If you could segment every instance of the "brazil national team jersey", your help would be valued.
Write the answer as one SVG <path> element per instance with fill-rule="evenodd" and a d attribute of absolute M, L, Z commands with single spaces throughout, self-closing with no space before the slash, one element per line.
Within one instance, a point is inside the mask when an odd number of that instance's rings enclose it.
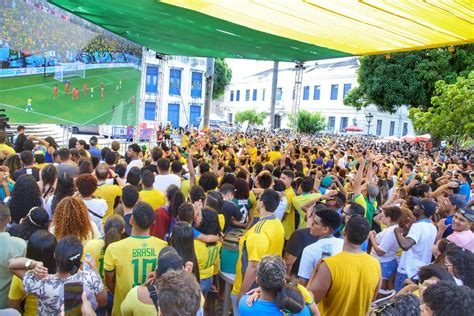
<path fill-rule="evenodd" d="M 120 306 L 127 294 L 133 287 L 141 285 L 145 282 L 147 273 L 154 271 L 156 267 L 158 254 L 168 244 L 162 240 L 152 236 L 133 236 L 110 244 L 105 252 L 104 261 L 104 268 L 105 272 L 110 272 L 115 271 L 115 282 L 114 301 L 112 315 L 120 315 Z"/>
<path fill-rule="evenodd" d="M 215 269 L 219 261 L 220 243 L 210 244 L 205 243 L 195 239 L 194 244 L 196 256 L 198 262 L 200 277 L 201 281 L 202 280 L 212 277 L 214 274 Z"/>
<path fill-rule="evenodd" d="M 238 295 L 240 291 L 244 275 L 249 261 L 253 261 L 260 262 L 265 255 L 277 255 L 281 257 L 284 245 L 284 228 L 280 221 L 275 215 L 271 215 L 262 218 L 243 235 L 239 242 L 239 256 L 236 268 L 236 276 L 232 292 L 233 295 Z"/>

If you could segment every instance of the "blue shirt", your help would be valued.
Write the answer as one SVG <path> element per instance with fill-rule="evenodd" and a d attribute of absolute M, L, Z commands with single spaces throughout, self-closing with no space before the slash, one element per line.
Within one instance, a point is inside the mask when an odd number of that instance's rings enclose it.
<path fill-rule="evenodd" d="M 95 156 L 96 157 L 101 158 L 101 150 L 98 148 L 94 146 L 90 146 L 89 150 L 89 154 L 90 152 L 91 156 Z"/>
<path fill-rule="evenodd" d="M 445 225 L 449 225 L 446 230 L 443 234 L 442 238 L 446 238 L 453 233 L 452 224 L 451 226 L 453 219 L 454 215 L 449 215 L 451 216 L 447 216 L 445 220 Z"/>
<path fill-rule="evenodd" d="M 459 194 L 463 195 L 465 196 L 465 200 L 468 204 L 470 200 L 470 193 L 471 195 L 470 187 L 468 183 L 462 183 L 459 187 Z"/>
<path fill-rule="evenodd" d="M 253 303 L 253 304 L 250 308 L 246 302 L 249 296 L 250 295 L 244 295 L 241 299 L 239 303 L 239 311 L 241 316 L 256 316 L 263 315 L 261 316 L 274 315 L 284 315 L 273 302 L 264 301 L 259 299 Z M 297 314 L 288 314 L 290 315 L 307 316 L 311 316 L 311 312 L 306 305 L 301 312 Z"/>
<path fill-rule="evenodd" d="M 202 233 L 198 231 L 198 230 L 193 227 L 194 239 L 197 239 L 201 234 L 202 236 Z"/>

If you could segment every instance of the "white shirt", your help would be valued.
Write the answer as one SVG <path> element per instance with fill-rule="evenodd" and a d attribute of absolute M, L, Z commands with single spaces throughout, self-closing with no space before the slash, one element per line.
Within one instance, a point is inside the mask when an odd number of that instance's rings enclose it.
<path fill-rule="evenodd" d="M 102 218 L 105 214 L 108 208 L 108 206 L 105 200 L 101 198 L 96 198 L 88 200 L 83 200 L 89 210 L 95 213 L 101 217 L 97 216 L 88 211 L 90 220 L 94 222 L 97 226 L 100 234 L 101 236 L 105 234 L 104 233 L 102 222 Z"/>
<path fill-rule="evenodd" d="M 394 225 L 389 227 L 388 227 L 378 234 L 376 235 L 375 239 L 381 250 L 385 252 L 385 256 L 378 256 L 373 248 L 371 252 L 371 255 L 379 260 L 379 262 L 384 263 L 393 261 L 396 257 L 399 247 L 394 231 L 394 229 L 399 225 Z"/>
<path fill-rule="evenodd" d="M 298 276 L 305 279 L 309 280 L 314 269 L 319 263 L 321 259 L 335 255 L 342 252 L 344 241 L 343 239 L 338 238 L 331 236 L 333 237 L 319 239 L 318 241 L 304 248 L 302 255 L 298 272 Z"/>
<path fill-rule="evenodd" d="M 284 215 L 288 204 L 287 200 L 285 196 L 283 196 L 280 200 L 280 202 L 277 208 L 274 213 L 277 218 L 281 221 Z"/>
<path fill-rule="evenodd" d="M 420 267 L 428 264 L 431 262 L 432 252 L 432 247 L 436 239 L 437 229 L 431 222 L 429 219 L 424 219 L 413 224 L 410 229 L 407 238 L 413 239 L 416 243 L 407 251 L 403 251 L 397 271 L 408 276 L 408 278 L 413 278 L 418 279 L 416 276 Z"/>
<path fill-rule="evenodd" d="M 138 167 L 140 170 L 143 166 L 143 162 L 139 159 L 134 159 L 136 160 L 131 160 L 127 167 L 125 177 L 127 176 L 130 169 L 134 167 Z"/>
<path fill-rule="evenodd" d="M 339 159 L 338 160 L 337 165 L 341 168 L 345 168 L 346 162 L 346 157 L 344 156 Z"/>
<path fill-rule="evenodd" d="M 176 175 L 172 174 L 169 174 L 165 175 L 159 175 L 155 176 L 155 181 L 153 185 L 155 189 L 160 191 L 166 194 L 166 191 L 170 185 L 175 185 L 179 188 L 181 188 L 181 178 Z"/>

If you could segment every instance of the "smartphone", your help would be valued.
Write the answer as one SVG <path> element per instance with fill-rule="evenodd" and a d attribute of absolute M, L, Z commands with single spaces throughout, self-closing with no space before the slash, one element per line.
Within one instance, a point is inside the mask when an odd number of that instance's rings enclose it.
<path fill-rule="evenodd" d="M 64 285 L 64 310 L 66 316 L 77 316 L 82 315 L 81 311 L 82 301 L 83 283 L 75 281 L 73 282 L 66 282 Z"/>

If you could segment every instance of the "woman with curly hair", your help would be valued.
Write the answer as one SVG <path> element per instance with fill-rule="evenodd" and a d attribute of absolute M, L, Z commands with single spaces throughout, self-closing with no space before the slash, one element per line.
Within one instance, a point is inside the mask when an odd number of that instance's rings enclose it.
<path fill-rule="evenodd" d="M 56 207 L 60 201 L 64 198 L 68 196 L 72 196 L 74 194 L 75 190 L 74 182 L 73 177 L 67 174 L 62 175 L 58 177 L 56 187 L 54 194 L 47 199 L 45 204 L 45 208 L 49 215 L 50 219 L 53 219 L 54 214 Z"/>
<path fill-rule="evenodd" d="M 10 208 L 11 212 L 12 221 L 16 223 L 20 223 L 20 220 L 27 215 L 32 208 L 37 206 L 42 207 L 43 205 L 43 201 L 40 195 L 40 190 L 38 185 L 34 177 L 30 175 L 21 175 L 17 180 L 13 189 L 11 193 L 11 197 L 7 204 Z"/>
<path fill-rule="evenodd" d="M 19 155 L 10 155 L 4 160 L 3 165 L 4 166 L 8 167 L 8 172 L 9 170 L 10 175 L 13 175 L 15 171 L 16 171 L 22 168 L 22 164 Z"/>
<path fill-rule="evenodd" d="M 87 207 L 80 197 L 73 196 L 71 197 L 66 197 L 60 201 L 56 208 L 52 225 L 50 228 L 50 232 L 54 234 L 58 240 L 66 236 L 71 235 L 75 236 L 80 239 L 84 245 L 90 240 L 99 238 L 100 236 L 97 226 L 89 218 Z"/>

